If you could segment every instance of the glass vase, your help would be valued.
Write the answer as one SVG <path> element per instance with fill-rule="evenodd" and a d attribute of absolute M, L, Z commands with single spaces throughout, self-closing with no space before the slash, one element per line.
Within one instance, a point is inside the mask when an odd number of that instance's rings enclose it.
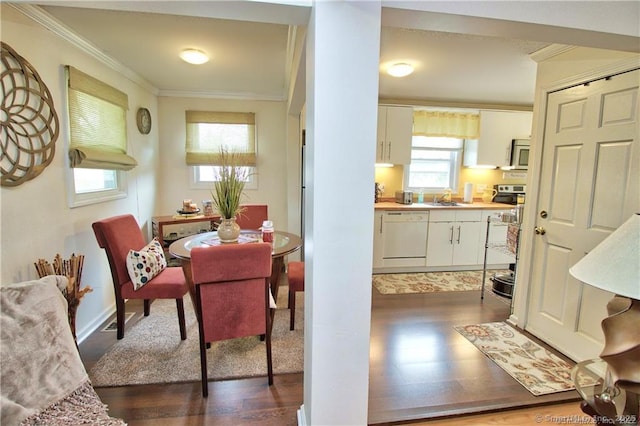
<path fill-rule="evenodd" d="M 240 234 L 241 228 L 236 222 L 236 218 L 225 219 L 227 218 L 221 218 L 221 222 L 218 228 L 217 232 L 221 242 L 224 243 L 230 243 L 237 242 Z"/>

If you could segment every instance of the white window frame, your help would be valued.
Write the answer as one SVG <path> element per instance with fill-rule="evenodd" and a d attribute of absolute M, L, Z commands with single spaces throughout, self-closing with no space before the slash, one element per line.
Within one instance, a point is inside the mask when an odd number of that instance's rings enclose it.
<path fill-rule="evenodd" d="M 458 184 L 460 177 L 460 171 L 462 163 L 462 159 L 464 139 L 456 138 L 432 138 L 435 139 L 442 139 L 457 140 L 459 146 L 455 148 L 448 148 L 444 146 L 435 147 L 440 144 L 436 144 L 432 147 L 425 147 L 420 143 L 421 139 L 423 143 L 429 138 L 422 136 L 413 136 L 412 141 L 412 164 L 413 162 L 413 154 L 414 150 L 435 151 L 447 152 L 454 155 L 453 159 L 449 158 L 449 181 L 447 185 L 443 187 L 423 186 L 413 186 L 410 184 L 411 180 L 411 164 L 404 167 L 404 181 L 408 183 L 405 189 L 416 192 L 431 193 L 437 193 L 447 188 L 451 188 L 453 194 L 457 193 Z"/>
<path fill-rule="evenodd" d="M 115 187 L 102 190 L 79 192 L 77 188 L 78 183 L 76 180 L 75 168 L 71 167 L 71 161 L 68 155 L 65 158 L 65 178 L 67 189 L 67 203 L 69 208 L 73 208 L 102 203 L 128 197 L 127 188 L 126 173 L 122 170 L 100 169 L 90 169 L 98 171 L 111 171 L 115 173 Z M 67 126 L 68 134 L 71 135 L 71 128 L 69 108 L 69 93 L 66 89 L 64 98 L 66 103 L 67 121 Z M 67 66 L 65 78 L 68 85 L 70 71 Z M 124 132 L 126 133 L 126 120 Z"/>
<path fill-rule="evenodd" d="M 193 189 L 212 189 L 213 187 L 214 180 L 204 180 L 200 179 L 200 167 L 214 167 L 212 166 L 189 166 L 190 186 Z M 257 167 L 249 167 L 249 172 L 248 179 L 245 185 L 245 189 L 252 190 L 257 190 L 258 188 Z"/>
<path fill-rule="evenodd" d="M 102 190 L 89 192 L 76 192 L 76 183 L 74 169 L 70 167 L 66 167 L 67 173 L 67 185 L 69 189 L 68 204 L 70 208 L 74 208 L 94 204 L 105 202 L 118 199 L 126 198 L 128 194 L 127 192 L 126 173 L 120 170 L 113 170 L 116 174 L 116 187 L 113 189 Z"/>

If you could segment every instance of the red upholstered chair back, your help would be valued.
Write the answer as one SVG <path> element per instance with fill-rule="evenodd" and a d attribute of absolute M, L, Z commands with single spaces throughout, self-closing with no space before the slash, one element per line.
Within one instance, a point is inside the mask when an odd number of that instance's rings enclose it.
<path fill-rule="evenodd" d="M 235 244 L 207 247 L 196 247 L 191 250 L 191 264 L 193 281 L 196 287 L 198 310 L 205 342 L 265 334 L 267 327 L 267 318 L 269 306 L 269 278 L 271 274 L 272 248 L 269 243 L 250 243 L 246 244 Z"/>
<path fill-rule="evenodd" d="M 146 245 L 143 235 L 135 218 L 132 215 L 128 214 L 113 217 L 98 221 L 92 224 L 93 229 L 97 240 L 100 247 L 105 249 L 107 255 L 111 270 L 114 287 L 121 286 L 130 280 L 126 264 L 126 258 L 130 249 L 139 250 Z"/>
<path fill-rule="evenodd" d="M 236 216 L 236 222 L 240 227 L 242 229 L 259 229 L 262 225 L 264 220 L 268 220 L 268 205 L 243 205 L 242 208 L 244 209 L 241 213 Z"/>

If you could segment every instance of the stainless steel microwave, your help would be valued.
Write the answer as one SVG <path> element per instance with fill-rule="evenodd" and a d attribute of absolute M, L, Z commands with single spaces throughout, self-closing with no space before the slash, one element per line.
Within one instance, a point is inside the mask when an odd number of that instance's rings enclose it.
<path fill-rule="evenodd" d="M 512 139 L 511 156 L 511 167 L 514 169 L 528 169 L 530 144 L 530 139 Z"/>

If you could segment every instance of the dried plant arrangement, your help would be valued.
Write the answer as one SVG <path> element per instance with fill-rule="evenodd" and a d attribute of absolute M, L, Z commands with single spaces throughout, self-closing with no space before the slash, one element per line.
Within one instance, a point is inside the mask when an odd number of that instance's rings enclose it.
<path fill-rule="evenodd" d="M 93 291 L 91 287 L 86 286 L 80 290 L 81 278 L 84 260 L 84 255 L 75 256 L 75 252 L 69 259 L 62 259 L 61 254 L 56 254 L 52 264 L 43 259 L 39 259 L 34 265 L 38 274 L 39 278 L 49 275 L 60 275 L 68 277 L 67 289 L 61 289 L 67 301 L 68 305 L 68 316 L 69 322 L 74 338 L 76 338 L 75 318 L 77 309 L 81 300 L 86 293 Z"/>
<path fill-rule="evenodd" d="M 211 193 L 213 206 L 224 219 L 228 219 L 235 218 L 237 214 L 242 211 L 241 204 L 241 200 L 246 183 L 250 175 L 245 166 L 242 153 L 236 152 L 223 147 L 220 151 L 218 155 L 219 160 L 218 169 Z"/>

